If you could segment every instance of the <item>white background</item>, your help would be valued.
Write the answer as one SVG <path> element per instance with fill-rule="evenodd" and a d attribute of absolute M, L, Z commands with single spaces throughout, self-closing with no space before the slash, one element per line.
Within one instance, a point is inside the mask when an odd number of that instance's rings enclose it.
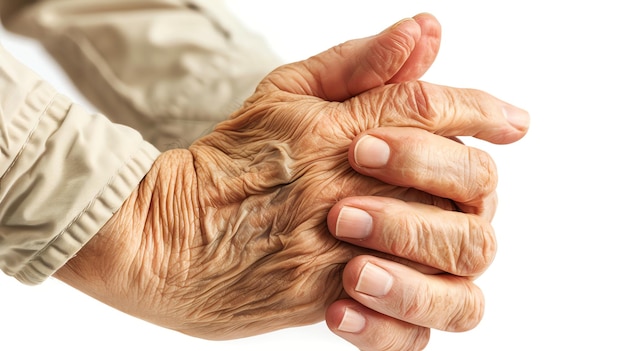
<path fill-rule="evenodd" d="M 232 7 L 252 28 L 264 34 L 285 61 L 300 60 L 346 40 L 374 34 L 402 18 L 426 11 L 437 16 L 445 29 L 439 59 L 424 79 L 435 83 L 482 89 L 528 110 L 533 118 L 529 134 L 520 143 L 504 146 L 474 143 L 490 152 L 498 164 L 500 205 L 494 222 L 499 242 L 498 256 L 489 271 L 477 281 L 488 297 L 484 321 L 471 332 L 456 334 L 433 332 L 429 350 L 625 350 L 626 289 L 624 285 L 626 217 L 623 130 L 625 124 L 626 78 L 626 21 L 618 1 L 485 1 L 318 0 L 314 2 L 230 0 Z M 52 279 L 39 287 L 26 287 L 0 274 L 0 350 L 64 349 L 69 350 L 153 349 L 200 350 L 286 350 L 301 349 L 352 350 L 356 349 L 326 330 L 324 323 L 242 340 L 219 342 L 198 340 L 142 322 L 107 307 Z M 82 101 L 48 57 L 32 43 L 2 32 L 0 39 L 5 47 L 71 97 Z"/>

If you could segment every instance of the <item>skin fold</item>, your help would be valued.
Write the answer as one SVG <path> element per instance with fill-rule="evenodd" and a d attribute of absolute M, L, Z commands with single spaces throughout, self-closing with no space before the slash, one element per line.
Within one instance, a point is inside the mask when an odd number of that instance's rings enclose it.
<path fill-rule="evenodd" d="M 453 331 L 473 329 L 483 315 L 484 297 L 472 279 L 488 268 L 496 252 L 495 235 L 489 222 L 494 214 L 497 177 L 493 160 L 485 152 L 461 144 L 448 137 L 473 136 L 496 143 L 510 143 L 524 136 L 527 126 L 511 125 L 504 111 L 517 109 L 481 91 L 440 86 L 415 80 L 430 66 L 438 48 L 438 32 L 434 41 L 420 41 L 420 23 L 432 17 L 416 17 L 399 23 L 377 36 L 347 42 L 309 59 L 278 68 L 260 83 L 255 93 L 230 118 L 186 149 L 171 150 L 161 155 L 140 185 L 105 227 L 56 276 L 92 296 L 124 312 L 162 326 L 206 339 L 231 339 L 324 320 L 327 307 L 339 300 L 326 317 L 334 332 L 347 305 L 378 320 L 384 328 L 398 329 L 397 340 L 411 340 L 411 349 L 425 345 L 430 327 Z M 359 274 L 368 262 L 377 264 L 397 276 L 414 275 L 422 279 L 419 286 L 412 286 L 410 281 L 394 284 L 389 293 L 395 299 L 383 304 L 354 290 Z M 344 205 L 367 210 L 374 218 L 372 234 L 366 239 L 335 238 L 337 217 Z M 388 162 L 378 169 L 360 166 L 354 156 L 356 143 L 364 137 L 375 137 L 386 142 L 392 150 Z M 375 340 L 351 340 L 364 349 L 375 346 Z M 364 306 L 374 306 L 381 309 L 374 314 Z M 396 236 L 383 235 L 389 231 L 403 234 Z"/>

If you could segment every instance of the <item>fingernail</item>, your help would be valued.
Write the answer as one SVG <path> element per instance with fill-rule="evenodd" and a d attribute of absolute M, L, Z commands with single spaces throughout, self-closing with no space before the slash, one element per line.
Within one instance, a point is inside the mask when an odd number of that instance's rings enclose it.
<path fill-rule="evenodd" d="M 414 23 L 414 19 L 412 18 L 403 18 L 390 27 L 389 28 L 388 30 L 392 30 L 407 22 L 413 21 Z"/>
<path fill-rule="evenodd" d="M 342 319 L 338 327 L 340 331 L 351 333 L 357 333 L 363 330 L 365 326 L 366 320 L 361 314 L 354 310 L 349 308 L 346 308 Z"/>
<path fill-rule="evenodd" d="M 375 265 L 368 262 L 363 268 L 360 274 L 355 290 L 362 293 L 375 297 L 381 297 L 387 294 L 391 289 L 393 282 L 392 276 L 385 270 Z"/>
<path fill-rule="evenodd" d="M 405 18 L 403 19 L 402 19 L 391 26 L 387 28 L 383 31 L 380 33 L 384 33 L 392 30 L 396 28 L 402 24 L 409 21 L 415 21 L 411 18 Z"/>
<path fill-rule="evenodd" d="M 342 238 L 363 239 L 371 234 L 373 223 L 373 219 L 367 212 L 357 208 L 346 206 L 344 206 L 341 210 L 338 216 L 336 226 L 335 235 Z"/>
<path fill-rule="evenodd" d="M 389 160 L 390 152 L 390 148 L 386 142 L 378 138 L 368 135 L 361 138 L 355 145 L 354 154 L 355 161 L 359 166 L 369 168 L 379 168 L 385 166 Z"/>
<path fill-rule="evenodd" d="M 518 108 L 508 105 L 503 107 L 503 113 L 508 122 L 517 129 L 522 131 L 526 131 L 529 127 L 530 119 L 528 112 Z"/>

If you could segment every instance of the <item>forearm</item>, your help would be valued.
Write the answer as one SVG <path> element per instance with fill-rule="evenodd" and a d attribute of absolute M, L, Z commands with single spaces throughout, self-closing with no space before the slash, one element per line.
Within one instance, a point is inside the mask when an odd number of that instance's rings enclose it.
<path fill-rule="evenodd" d="M 106 115 L 141 132 L 146 139 L 162 150 L 188 145 L 212 128 L 214 124 L 225 119 L 252 93 L 258 82 L 281 62 L 261 38 L 251 33 L 218 1 L 145 0 L 129 2 L 125 0 L 88 0 L 83 1 L 51 0 L 38 2 L 7 11 L 2 23 L 10 30 L 39 40 L 59 63 L 84 95 Z M 9 2 L 3 1 L 4 8 L 10 7 Z"/>
<path fill-rule="evenodd" d="M 0 162 L 0 268 L 7 274 L 29 284 L 39 283 L 53 273 L 79 251 L 122 204 L 150 168 L 159 151 L 144 141 L 138 133 L 126 127 L 113 124 L 102 115 L 92 114 L 73 104 L 0 47 L 0 119 L 0 140 L 2 152 Z"/>

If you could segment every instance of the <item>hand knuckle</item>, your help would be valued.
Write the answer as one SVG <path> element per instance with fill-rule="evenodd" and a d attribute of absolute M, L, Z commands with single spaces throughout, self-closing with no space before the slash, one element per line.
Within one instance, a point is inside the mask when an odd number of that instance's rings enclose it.
<path fill-rule="evenodd" d="M 467 147 L 467 174 L 465 182 L 468 186 L 465 187 L 465 193 L 462 197 L 461 201 L 466 202 L 470 202 L 487 197 L 487 196 L 495 191 L 498 179 L 497 170 L 494 159 L 489 154 L 479 149 L 471 147 Z"/>
<path fill-rule="evenodd" d="M 464 292 L 465 298 L 460 300 L 461 302 L 456 305 L 457 309 L 456 313 L 452 314 L 452 318 L 449 320 L 444 329 L 445 330 L 453 332 L 461 332 L 470 330 L 476 327 L 482 319 L 484 314 L 484 296 L 479 288 L 470 281 L 466 279 Z"/>
<path fill-rule="evenodd" d="M 463 276 L 475 276 L 485 271 L 493 261 L 495 257 L 497 249 L 497 244 L 495 234 L 493 228 L 489 222 L 478 216 L 468 215 L 467 220 L 467 229 L 465 232 L 463 243 L 459 246 L 459 252 L 463 255 L 458 258 L 457 265 L 457 274 Z"/>
<path fill-rule="evenodd" d="M 417 127 L 423 128 L 429 131 L 435 131 L 439 123 L 440 115 L 432 105 L 428 84 L 420 81 L 414 81 L 402 86 L 406 91 L 407 99 L 405 107 L 411 111 L 413 115 L 416 115 L 417 121 Z"/>

